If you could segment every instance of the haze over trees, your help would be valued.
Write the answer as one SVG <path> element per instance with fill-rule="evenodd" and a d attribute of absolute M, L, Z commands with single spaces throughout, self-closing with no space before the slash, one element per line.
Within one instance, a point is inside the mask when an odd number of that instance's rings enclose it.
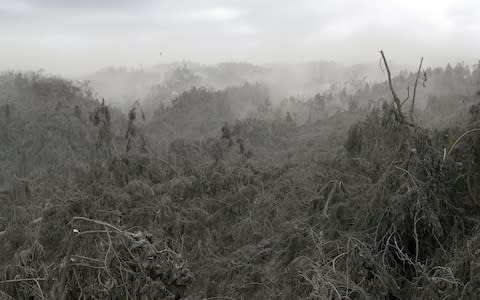
<path fill-rule="evenodd" d="M 477 299 L 480 291 L 480 67 L 478 35 L 479 5 L 467 0 L 411 1 L 392 2 L 344 0 L 328 1 L 207 1 L 66 1 L 0 0 L 0 249 L 0 299 L 142 299 L 263 299 L 359 300 L 364 299 Z"/>
<path fill-rule="evenodd" d="M 292 299 L 348 299 L 475 298 L 478 287 L 475 271 L 480 195 L 479 143 L 480 67 L 461 64 L 440 68 L 423 66 L 416 72 L 385 71 L 387 60 L 381 65 L 386 79 L 392 72 L 391 85 L 388 80 L 373 82 L 363 78 L 340 82 L 335 77 L 313 94 L 277 96 L 269 82 L 243 80 L 246 74 L 265 74 L 265 68 L 242 64 L 225 64 L 207 67 L 176 66 L 152 83 L 128 109 L 107 104 L 89 85 L 35 72 L 28 73 L 6 72 L 0 76 L 1 171 L 0 242 L 1 261 L 0 292 L 5 299 L 88 299 L 92 298 L 193 299 L 207 298 Z M 121 74 L 128 85 L 133 71 L 106 70 L 96 74 L 116 82 Z"/>

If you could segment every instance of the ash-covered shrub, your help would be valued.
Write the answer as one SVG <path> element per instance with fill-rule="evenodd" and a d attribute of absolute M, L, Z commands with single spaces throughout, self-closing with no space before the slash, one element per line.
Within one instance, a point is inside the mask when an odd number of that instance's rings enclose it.
<path fill-rule="evenodd" d="M 68 222 L 70 221 L 70 217 L 67 211 L 67 208 L 59 206 L 51 206 L 44 211 L 39 231 L 39 242 L 43 246 L 49 257 L 52 255 L 57 255 L 63 251 L 65 246 L 65 241 L 66 235 L 69 230 Z"/>

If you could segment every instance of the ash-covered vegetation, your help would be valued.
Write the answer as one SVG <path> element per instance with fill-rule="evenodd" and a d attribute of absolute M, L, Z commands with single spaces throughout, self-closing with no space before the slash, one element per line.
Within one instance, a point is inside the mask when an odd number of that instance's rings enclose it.
<path fill-rule="evenodd" d="M 2 73 L 0 82 L 0 299 L 475 299 L 480 292 L 480 66 L 454 65 L 436 69 L 421 65 L 417 72 L 400 72 L 384 58 L 380 71 L 384 78 L 380 82 L 363 78 L 362 68 L 352 67 L 350 80 L 329 64 L 314 65 L 303 69 L 317 70 L 292 91 L 285 84 L 283 91 L 269 68 L 243 64 L 223 64 L 216 66 L 177 65 L 164 72 L 128 71 L 111 69 L 96 73 L 93 85 L 102 81 L 116 83 L 95 92 L 89 85 L 37 73 Z M 119 108 L 102 99 L 102 93 L 128 100 Z"/>

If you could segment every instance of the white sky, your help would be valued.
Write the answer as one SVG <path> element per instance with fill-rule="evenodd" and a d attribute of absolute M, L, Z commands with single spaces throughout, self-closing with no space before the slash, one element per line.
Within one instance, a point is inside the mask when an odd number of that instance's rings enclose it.
<path fill-rule="evenodd" d="M 185 59 L 206 63 L 214 63 L 224 61 L 247 61 L 257 63 L 282 62 L 297 62 L 317 60 L 332 60 L 349 63 L 378 61 L 378 50 L 383 49 L 390 60 L 403 64 L 417 65 L 419 57 L 424 56 L 428 65 L 462 62 L 474 63 L 480 56 L 480 0 L 403 0 L 399 1 L 379 0 L 366 1 L 358 0 L 157 0 L 0 0 L 0 69 L 45 69 L 50 72 L 68 74 L 78 74 L 111 65 L 144 66 Z"/>

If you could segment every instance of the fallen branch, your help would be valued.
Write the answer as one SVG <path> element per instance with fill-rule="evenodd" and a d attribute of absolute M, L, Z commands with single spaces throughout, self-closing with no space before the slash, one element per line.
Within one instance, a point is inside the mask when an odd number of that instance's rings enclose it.
<path fill-rule="evenodd" d="M 32 281 L 43 281 L 48 280 L 45 278 L 24 278 L 20 279 L 13 279 L 0 281 L 0 284 L 9 283 L 19 282 Z"/>
<path fill-rule="evenodd" d="M 90 219 L 85 217 L 73 217 L 72 220 L 72 222 L 76 220 L 81 220 L 94 223 L 100 225 L 111 228 L 112 229 L 118 232 L 124 233 L 123 232 L 123 231 L 112 225 L 108 223 L 102 221 Z"/>
<path fill-rule="evenodd" d="M 13 174 L 15 179 L 20 182 L 28 183 L 32 183 L 32 180 L 28 178 L 18 177 L 15 173 Z"/>
<path fill-rule="evenodd" d="M 454 143 L 449 150 L 447 154 L 448 157 L 451 153 L 464 137 L 472 133 L 476 132 L 480 132 L 480 128 L 474 128 L 462 134 Z"/>

